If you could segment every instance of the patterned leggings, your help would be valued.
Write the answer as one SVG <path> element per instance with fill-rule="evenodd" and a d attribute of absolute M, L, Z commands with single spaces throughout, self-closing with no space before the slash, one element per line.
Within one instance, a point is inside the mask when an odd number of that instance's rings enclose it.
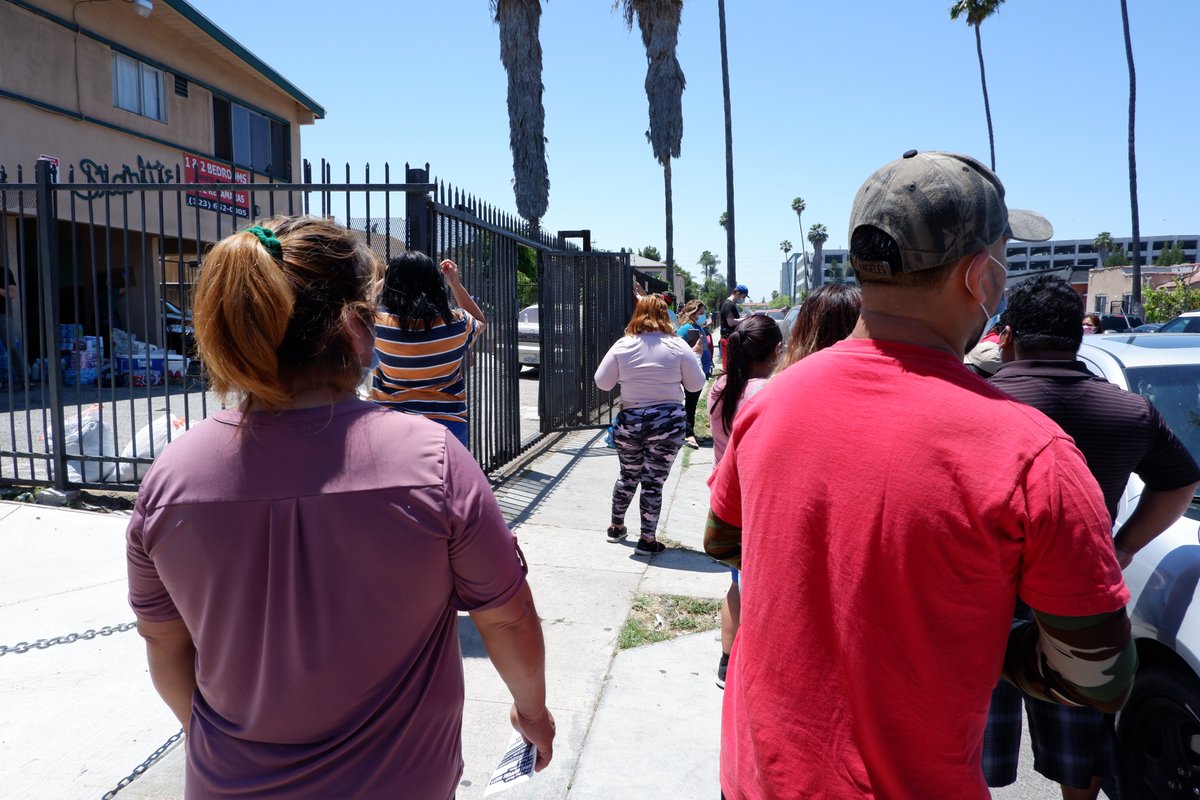
<path fill-rule="evenodd" d="M 654 539 L 662 502 L 662 487 L 682 443 L 686 422 L 684 406 L 672 403 L 640 408 L 621 410 L 614 423 L 614 439 L 620 466 L 620 473 L 613 490 L 612 509 L 612 524 L 621 525 L 637 488 L 640 484 L 641 537 Z"/>

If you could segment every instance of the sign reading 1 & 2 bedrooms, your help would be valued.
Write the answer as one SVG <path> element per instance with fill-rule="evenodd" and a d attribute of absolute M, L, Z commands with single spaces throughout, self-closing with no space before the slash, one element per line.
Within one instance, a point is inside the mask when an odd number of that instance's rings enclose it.
<path fill-rule="evenodd" d="M 185 183 L 210 183 L 216 185 L 250 184 L 250 172 L 232 167 L 226 164 L 184 152 L 184 174 L 183 179 Z M 186 205 L 233 215 L 247 219 L 250 215 L 250 203 L 249 192 L 215 188 L 211 190 L 187 191 L 186 196 Z"/>

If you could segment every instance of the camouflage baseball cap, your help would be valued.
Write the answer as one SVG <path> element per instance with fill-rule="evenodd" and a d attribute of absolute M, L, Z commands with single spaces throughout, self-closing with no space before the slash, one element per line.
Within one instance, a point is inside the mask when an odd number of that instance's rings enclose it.
<path fill-rule="evenodd" d="M 885 232 L 896 242 L 901 254 L 900 273 L 934 268 L 980 251 L 1004 237 L 1024 241 L 1045 241 L 1054 234 L 1050 222 L 1037 212 L 1005 208 L 1003 184 L 991 170 L 968 156 L 943 152 L 919 152 L 911 149 L 901 158 L 882 167 L 866 180 L 856 195 L 850 219 L 850 241 L 860 226 L 872 226 Z M 852 260 L 857 272 L 891 274 L 894 270 L 887 261 Z"/>

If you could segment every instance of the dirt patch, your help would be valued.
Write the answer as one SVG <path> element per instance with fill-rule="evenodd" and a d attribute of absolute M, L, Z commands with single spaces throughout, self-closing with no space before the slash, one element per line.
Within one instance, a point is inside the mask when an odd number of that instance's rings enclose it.
<path fill-rule="evenodd" d="M 639 594 L 634 596 L 629 616 L 618 638 L 618 649 L 627 649 L 641 645 L 664 641 L 683 635 L 720 628 L 720 600 L 656 594 Z"/>

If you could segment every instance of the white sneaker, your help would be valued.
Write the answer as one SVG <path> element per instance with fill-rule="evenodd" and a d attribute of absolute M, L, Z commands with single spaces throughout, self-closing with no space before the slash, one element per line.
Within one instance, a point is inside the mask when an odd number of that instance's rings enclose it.
<path fill-rule="evenodd" d="M 684 444 L 688 447 L 695 449 L 699 449 L 699 445 L 697 439 L 693 436 L 687 436 L 684 440 Z"/>

